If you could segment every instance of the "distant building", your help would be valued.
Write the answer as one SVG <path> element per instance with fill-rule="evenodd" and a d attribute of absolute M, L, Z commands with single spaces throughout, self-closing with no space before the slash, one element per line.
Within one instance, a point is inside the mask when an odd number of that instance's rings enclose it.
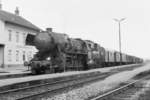
<path fill-rule="evenodd" d="M 27 34 L 36 35 L 40 30 L 41 29 L 34 25 L 30 22 L 23 18 L 24 17 L 19 16 L 19 11 L 17 7 L 14 14 L 10 13 L 2 10 L 0 10 L 0 67 L 11 66 L 18 66 L 23 65 L 24 61 L 29 61 L 33 56 L 33 55 L 36 51 L 35 47 L 28 45 L 26 45 L 26 42 L 25 42 Z"/>

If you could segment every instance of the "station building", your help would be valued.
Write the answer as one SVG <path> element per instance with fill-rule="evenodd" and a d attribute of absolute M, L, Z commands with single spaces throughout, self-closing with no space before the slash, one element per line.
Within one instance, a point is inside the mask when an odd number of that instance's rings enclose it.
<path fill-rule="evenodd" d="M 24 17 L 19 16 L 19 12 L 18 8 L 16 8 L 15 13 L 10 13 L 3 10 L 0 10 L 0 67 L 5 67 L 18 66 L 22 66 L 24 62 L 25 61 L 29 61 L 33 56 L 37 50 L 36 49 L 34 46 L 27 45 L 25 41 L 26 41 L 27 34 L 36 35 L 40 30 L 41 29 L 34 25 L 30 22 L 23 18 Z"/>

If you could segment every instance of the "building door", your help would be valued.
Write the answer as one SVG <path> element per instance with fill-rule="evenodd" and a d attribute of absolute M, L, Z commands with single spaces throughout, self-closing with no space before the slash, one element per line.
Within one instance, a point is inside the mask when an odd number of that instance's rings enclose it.
<path fill-rule="evenodd" d="M 0 67 L 4 67 L 4 45 L 0 45 Z"/>
<path fill-rule="evenodd" d="M 23 51 L 23 61 L 26 61 L 25 51 Z"/>

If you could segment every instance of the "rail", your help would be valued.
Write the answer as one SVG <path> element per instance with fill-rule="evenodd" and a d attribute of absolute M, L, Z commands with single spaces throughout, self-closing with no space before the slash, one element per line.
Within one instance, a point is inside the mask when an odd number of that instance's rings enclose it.
<path fill-rule="evenodd" d="M 108 96 L 114 96 L 112 95 L 123 93 L 121 92 L 130 88 L 130 87 L 135 85 L 137 83 L 147 78 L 150 78 L 149 74 L 148 76 L 146 76 L 138 80 L 136 80 L 133 82 L 131 82 L 120 87 L 116 89 L 114 89 L 110 91 L 108 91 L 108 92 L 101 95 L 95 97 L 89 100 L 108 100 L 106 98 L 110 97 Z"/>

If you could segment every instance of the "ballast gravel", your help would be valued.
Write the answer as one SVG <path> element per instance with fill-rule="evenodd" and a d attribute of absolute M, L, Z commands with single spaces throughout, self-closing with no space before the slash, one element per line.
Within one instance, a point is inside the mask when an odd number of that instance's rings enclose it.
<path fill-rule="evenodd" d="M 145 71 L 150 70 L 150 64 L 148 64 L 141 67 L 140 67 L 131 71 L 127 71 L 118 73 L 113 75 L 106 78 L 105 80 L 93 83 L 87 86 L 86 86 L 76 89 L 60 94 L 56 95 L 52 97 L 45 97 L 40 100 L 84 100 L 89 98 L 90 97 L 98 95 L 100 93 L 102 93 L 114 88 L 118 86 L 118 85 L 131 79 L 138 74 Z"/>

